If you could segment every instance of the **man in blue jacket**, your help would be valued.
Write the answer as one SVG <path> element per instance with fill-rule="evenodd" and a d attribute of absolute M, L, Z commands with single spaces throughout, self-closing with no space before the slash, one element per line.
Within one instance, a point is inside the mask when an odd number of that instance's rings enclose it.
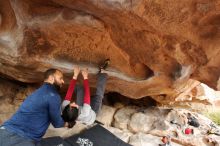
<path fill-rule="evenodd" d="M 0 146 L 35 146 L 45 133 L 50 123 L 56 128 L 67 126 L 69 125 L 64 122 L 61 116 L 61 99 L 59 93 L 58 95 L 58 90 L 64 83 L 63 77 L 63 73 L 59 70 L 55 69 L 50 69 L 45 72 L 44 80 L 44 84 L 38 89 L 26 98 L 25 100 L 14 115 L 0 127 Z"/>

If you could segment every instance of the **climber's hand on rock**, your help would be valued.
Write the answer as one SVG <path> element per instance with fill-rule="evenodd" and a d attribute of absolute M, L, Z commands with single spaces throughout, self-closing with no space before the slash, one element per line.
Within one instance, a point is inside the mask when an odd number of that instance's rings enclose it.
<path fill-rule="evenodd" d="M 76 66 L 73 68 L 74 72 L 73 79 L 77 79 L 78 76 L 80 72 L 80 70 L 79 66 Z"/>
<path fill-rule="evenodd" d="M 83 70 L 82 68 L 82 75 L 84 79 L 88 79 L 88 68 L 84 68 Z"/>

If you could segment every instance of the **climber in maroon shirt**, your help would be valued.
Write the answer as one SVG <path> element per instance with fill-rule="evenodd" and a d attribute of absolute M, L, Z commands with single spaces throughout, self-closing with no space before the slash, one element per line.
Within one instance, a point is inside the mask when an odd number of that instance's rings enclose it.
<path fill-rule="evenodd" d="M 90 100 L 90 92 L 88 78 L 88 69 L 84 69 L 80 70 L 78 66 L 74 68 L 74 74 L 69 86 L 67 93 L 64 100 L 62 104 L 62 110 L 63 108 L 62 116 L 65 122 L 72 122 L 72 126 L 74 126 L 76 121 L 89 125 L 93 124 L 96 118 L 96 116 L 99 112 L 101 108 L 102 104 L 102 100 L 104 96 L 105 87 L 107 78 L 107 74 L 103 72 L 105 68 L 106 69 L 109 63 L 109 59 L 106 59 L 104 63 L 99 69 L 99 73 L 97 75 L 97 88 L 96 93 Z M 83 87 L 79 85 L 77 86 L 76 87 L 76 82 L 79 74 L 81 71 L 84 80 L 83 81 Z M 72 95 L 74 91 L 75 88 L 76 94 L 76 102 L 71 103 L 72 97 Z"/>

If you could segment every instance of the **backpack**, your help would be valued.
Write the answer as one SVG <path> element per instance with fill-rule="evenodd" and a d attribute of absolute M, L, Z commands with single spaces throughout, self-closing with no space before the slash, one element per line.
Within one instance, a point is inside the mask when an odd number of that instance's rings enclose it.
<path fill-rule="evenodd" d="M 195 127 L 199 127 L 200 125 L 198 121 L 195 117 L 191 116 L 189 117 L 188 118 L 188 124 Z"/>

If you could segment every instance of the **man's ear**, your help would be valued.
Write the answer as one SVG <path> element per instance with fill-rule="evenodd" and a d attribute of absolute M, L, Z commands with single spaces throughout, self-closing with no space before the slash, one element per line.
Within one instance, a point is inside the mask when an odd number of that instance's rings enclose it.
<path fill-rule="evenodd" d="M 54 75 L 50 75 L 49 78 L 50 83 L 52 83 L 53 84 L 55 80 L 55 79 Z"/>

